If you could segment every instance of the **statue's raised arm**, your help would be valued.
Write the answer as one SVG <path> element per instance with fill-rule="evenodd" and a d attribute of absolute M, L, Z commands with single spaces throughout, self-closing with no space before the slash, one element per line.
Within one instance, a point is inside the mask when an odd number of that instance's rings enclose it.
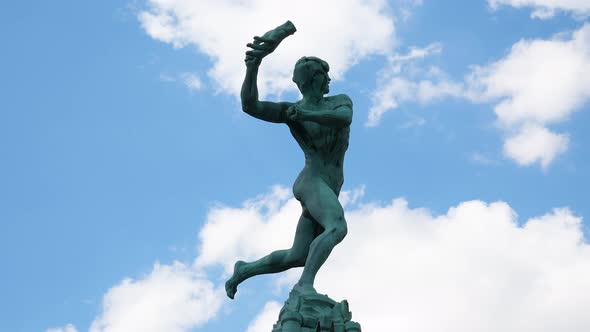
<path fill-rule="evenodd" d="M 296 29 L 292 22 L 288 21 L 277 28 L 267 32 L 262 37 L 254 36 L 254 42 L 246 44 L 251 50 L 247 50 L 245 59 L 246 67 L 246 75 L 242 86 L 241 93 L 242 108 L 244 112 L 259 119 L 271 122 L 279 123 L 287 121 L 287 110 L 292 103 L 277 103 L 258 100 L 257 76 L 259 67 L 261 62 L 264 57 L 273 52 L 283 39 L 295 33 Z"/>

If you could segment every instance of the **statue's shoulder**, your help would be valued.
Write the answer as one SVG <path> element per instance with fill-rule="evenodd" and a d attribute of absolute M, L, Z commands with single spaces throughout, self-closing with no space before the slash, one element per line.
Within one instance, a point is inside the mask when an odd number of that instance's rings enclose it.
<path fill-rule="evenodd" d="M 336 108 L 342 106 L 347 106 L 351 108 L 352 110 L 353 103 L 349 96 L 345 94 L 339 94 L 332 96 L 326 98 L 332 103 L 332 104 L 334 108 Z"/>

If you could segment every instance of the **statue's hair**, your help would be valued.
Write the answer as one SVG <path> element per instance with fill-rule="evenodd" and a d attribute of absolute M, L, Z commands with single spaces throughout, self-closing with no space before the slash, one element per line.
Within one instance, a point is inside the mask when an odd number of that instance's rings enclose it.
<path fill-rule="evenodd" d="M 314 64 L 319 64 L 323 70 L 327 73 L 329 70 L 329 64 L 325 61 L 319 58 L 312 56 L 304 56 L 297 61 L 295 65 L 292 79 L 297 85 L 300 90 L 312 79 L 315 72 Z"/>

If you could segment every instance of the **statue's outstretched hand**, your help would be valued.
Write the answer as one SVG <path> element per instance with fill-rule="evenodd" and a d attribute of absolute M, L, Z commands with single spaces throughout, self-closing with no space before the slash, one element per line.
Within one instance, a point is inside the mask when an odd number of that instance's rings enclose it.
<path fill-rule="evenodd" d="M 246 52 L 246 57 L 245 59 L 246 65 L 260 64 L 261 60 L 266 56 L 274 51 L 280 42 L 270 38 L 255 36 L 253 43 L 249 43 L 246 45 L 252 49 Z"/>

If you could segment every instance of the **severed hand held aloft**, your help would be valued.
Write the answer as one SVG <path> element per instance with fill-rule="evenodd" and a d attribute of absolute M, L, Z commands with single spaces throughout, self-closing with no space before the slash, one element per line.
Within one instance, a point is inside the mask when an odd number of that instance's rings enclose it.
<path fill-rule="evenodd" d="M 245 61 L 247 66 L 249 67 L 253 65 L 259 65 L 262 59 L 269 54 L 273 52 L 283 39 L 296 32 L 296 28 L 291 21 L 287 21 L 287 22 L 276 28 L 265 33 L 262 37 L 256 36 L 254 38 L 254 42 L 246 44 L 248 45 L 246 46 L 252 49 L 247 51 Z"/>

